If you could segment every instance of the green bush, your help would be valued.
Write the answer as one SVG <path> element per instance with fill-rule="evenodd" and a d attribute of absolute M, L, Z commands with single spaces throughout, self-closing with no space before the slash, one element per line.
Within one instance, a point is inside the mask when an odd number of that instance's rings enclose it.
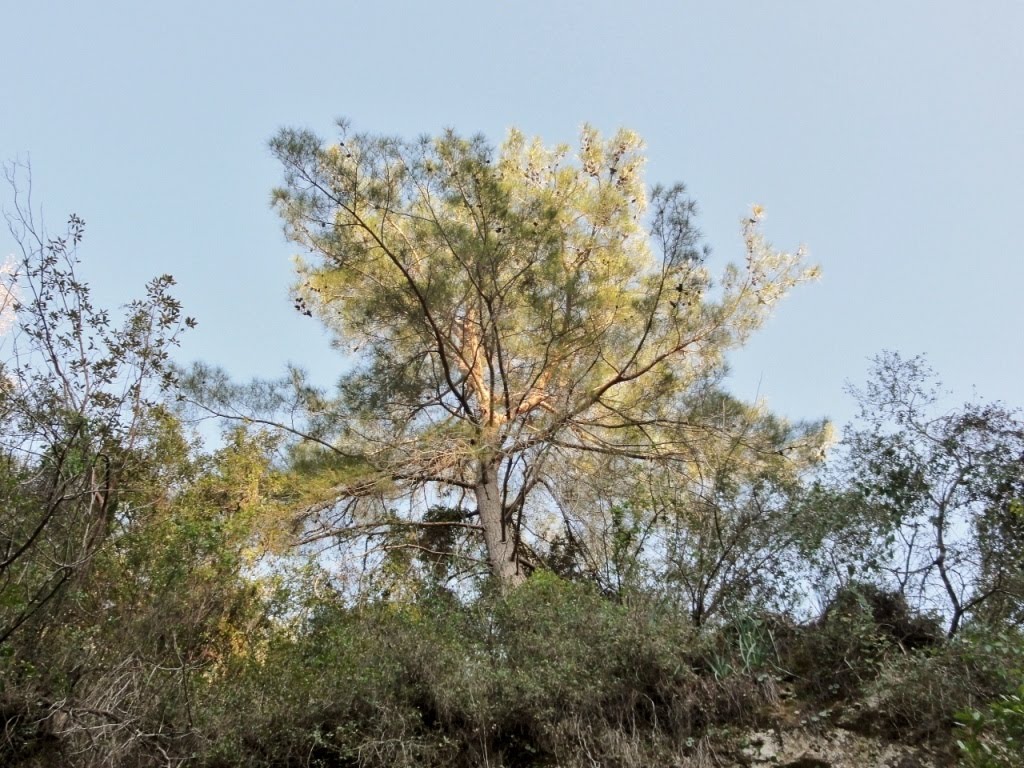
<path fill-rule="evenodd" d="M 888 735 L 904 738 L 948 738 L 960 712 L 987 708 L 992 703 L 1014 693 L 1020 683 L 1024 660 L 1024 643 L 1018 633 L 1008 632 L 998 634 L 982 628 L 967 628 L 951 642 L 940 647 L 910 655 L 891 657 L 882 667 L 877 678 L 868 689 L 868 694 L 875 703 L 877 727 Z"/>
<path fill-rule="evenodd" d="M 566 582 L 549 573 L 538 573 L 508 596 L 488 595 L 467 606 L 451 600 L 406 604 L 373 603 L 356 608 L 323 609 L 298 632 L 283 633 L 259 654 L 237 659 L 208 680 L 204 694 L 205 766 L 230 767 L 436 765 L 571 766 L 588 764 L 586 755 L 596 756 L 604 765 L 665 763 L 708 724 L 731 717 L 717 706 L 723 686 L 698 678 L 689 665 L 696 637 L 687 620 L 653 602 L 614 603 L 588 586 Z"/>
<path fill-rule="evenodd" d="M 418 765 L 435 763 L 446 747 L 437 723 L 454 719 L 437 694 L 456 681 L 456 675 L 446 674 L 463 636 L 416 606 L 379 605 L 324 611 L 297 637 L 280 636 L 260 656 L 238 660 L 208 685 L 209 708 L 206 728 L 211 735 L 207 762 L 217 766 L 273 766 Z M 469 693 L 464 686 L 447 694 L 456 700 Z"/>
<path fill-rule="evenodd" d="M 621 602 L 609 600 L 593 588 L 540 571 L 509 595 L 487 594 L 467 604 L 448 598 L 319 607 L 302 626 L 281 625 L 271 643 L 231 659 L 207 677 L 197 703 L 204 739 L 197 764 L 209 768 L 257 768 L 373 766 L 579 766 L 595 764 L 626 767 L 677 763 L 711 732 L 774 722 L 786 712 L 778 686 L 795 682 L 799 698 L 792 707 L 803 710 L 825 698 L 859 704 L 870 698 L 871 729 L 900 739 L 949 736 L 955 712 L 972 706 L 982 711 L 1000 695 L 1012 693 L 1013 670 L 1020 667 L 1022 644 L 1013 635 L 989 639 L 966 630 L 954 643 L 906 650 L 871 598 L 838 604 L 819 622 L 801 629 L 782 617 L 750 613 L 718 627 L 696 628 L 672 605 L 633 593 Z M 991 747 L 1000 732 L 991 726 L 984 742 Z M 816 687 L 808 681 L 816 673 L 826 680 Z"/>
<path fill-rule="evenodd" d="M 965 737 L 958 742 L 965 764 L 974 768 L 1013 768 L 1019 766 L 1024 752 L 1024 684 L 1015 693 L 1002 696 L 983 710 L 973 709 L 958 713 L 958 721 L 966 730 Z"/>
<path fill-rule="evenodd" d="M 836 595 L 818 621 L 791 634 L 782 646 L 780 653 L 782 666 L 793 674 L 800 694 L 818 703 L 852 701 L 861 697 L 890 658 L 901 659 L 913 652 L 936 646 L 942 642 L 942 633 L 934 619 L 913 613 L 900 595 L 884 591 L 871 584 L 850 584 Z"/>

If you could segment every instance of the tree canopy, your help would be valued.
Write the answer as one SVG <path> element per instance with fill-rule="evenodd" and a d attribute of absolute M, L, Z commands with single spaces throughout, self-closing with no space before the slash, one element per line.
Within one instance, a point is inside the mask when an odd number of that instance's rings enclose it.
<path fill-rule="evenodd" d="M 285 170 L 285 184 L 273 194 L 290 238 L 305 248 L 294 293 L 297 310 L 318 318 L 334 335 L 336 346 L 357 353 L 355 369 L 342 379 L 338 398 L 306 400 L 312 414 L 303 451 L 307 462 L 334 468 L 336 481 L 321 489 L 324 498 L 305 500 L 316 513 L 313 528 L 334 535 L 379 514 L 382 499 L 417 498 L 422 509 L 451 494 L 475 503 L 460 523 L 482 532 L 491 571 L 504 583 L 520 582 L 531 559 L 528 540 L 542 528 L 579 471 L 639 462 L 660 464 L 686 477 L 699 478 L 710 446 L 724 441 L 733 452 L 784 454 L 797 465 L 818 453 L 821 434 L 800 433 L 795 444 L 748 429 L 754 419 L 707 412 L 706 403 L 716 398 L 728 351 L 741 345 L 789 288 L 815 275 L 802 254 L 772 249 L 760 232 L 761 209 L 755 206 L 743 224 L 744 259 L 713 282 L 694 222 L 694 206 L 681 185 L 646 190 L 642 141 L 626 129 L 607 139 L 586 126 L 574 155 L 565 145 L 551 148 L 514 130 L 497 150 L 480 137 L 465 139 L 453 132 L 412 142 L 351 132 L 343 122 L 337 142 L 326 143 L 308 131 L 283 130 L 271 143 Z"/>
<path fill-rule="evenodd" d="M 998 403 L 967 402 L 953 409 L 941 410 L 942 392 L 936 376 L 921 356 L 907 359 L 890 352 L 875 358 L 873 377 L 864 388 L 852 390 L 861 404 L 860 428 L 850 430 L 846 438 L 849 477 L 882 545 L 878 564 L 897 589 L 947 616 L 949 635 L 955 634 L 966 617 L 989 613 L 1000 619 L 1019 611 L 1024 595 L 1024 427 L 1020 412 Z"/>

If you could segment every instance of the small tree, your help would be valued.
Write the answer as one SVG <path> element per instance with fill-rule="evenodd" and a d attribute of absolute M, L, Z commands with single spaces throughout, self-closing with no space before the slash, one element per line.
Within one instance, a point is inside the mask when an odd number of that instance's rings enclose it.
<path fill-rule="evenodd" d="M 340 141 L 327 145 L 308 131 L 284 130 L 271 143 L 285 170 L 285 186 L 273 194 L 289 235 L 313 257 L 298 262 L 296 308 L 323 321 L 340 347 L 359 353 L 356 368 L 342 379 L 337 400 L 305 389 L 303 403 L 309 414 L 298 456 L 322 478 L 316 497 L 306 497 L 315 535 L 336 536 L 384 523 L 409 524 L 386 500 L 418 494 L 422 509 L 444 496 L 474 502 L 461 521 L 435 521 L 429 524 L 462 526 L 481 533 L 490 570 L 504 586 L 520 582 L 531 559 L 528 542 L 550 522 L 553 496 L 569 491 L 590 457 L 672 465 L 684 473 L 698 474 L 703 443 L 723 436 L 713 419 L 695 418 L 694 403 L 723 375 L 724 355 L 763 322 L 770 307 L 793 286 L 812 276 L 801 255 L 774 251 L 758 232 L 759 207 L 743 225 L 746 263 L 728 267 L 717 287 L 704 266 L 690 202 L 681 186 L 645 191 L 640 138 L 625 129 L 607 141 L 587 126 L 574 160 L 566 146 L 548 148 L 514 130 L 497 152 L 481 138 L 465 139 L 451 132 L 413 142 L 349 132 L 342 123 Z"/>
<path fill-rule="evenodd" d="M 948 635 L 955 635 L 965 617 L 974 614 L 996 620 L 1020 614 L 1024 601 L 1024 431 L 1019 412 L 1000 405 L 972 402 L 944 412 L 939 410 L 939 384 L 921 357 L 904 360 L 893 352 L 875 358 L 874 375 L 864 390 L 852 390 L 860 403 L 863 428 L 850 430 L 846 436 L 851 480 L 881 535 L 885 537 L 889 558 L 883 567 L 902 593 L 918 605 L 936 606 L 949 618 Z"/>
<path fill-rule="evenodd" d="M 744 606 L 765 609 L 791 604 L 804 570 L 803 551 L 818 535 L 820 523 L 814 510 L 802 501 L 804 472 L 821 457 L 791 450 L 794 445 L 820 445 L 820 436 L 830 432 L 828 425 L 808 424 L 793 427 L 774 417 L 753 413 L 730 398 L 723 403 L 733 412 L 735 434 L 742 436 L 709 458 L 705 472 L 699 483 L 677 481 L 653 487 L 652 497 L 666 521 L 664 581 L 697 626 L 722 613 L 741 612 Z M 761 455 L 752 454 L 750 445 L 758 446 Z"/>
<path fill-rule="evenodd" d="M 819 534 L 818 511 L 801 501 L 805 471 L 816 464 L 831 427 L 818 423 L 792 425 L 724 393 L 702 392 L 692 406 L 691 421 L 713 425 L 719 434 L 705 437 L 700 443 L 699 473 L 670 463 L 625 461 L 605 458 L 597 467 L 592 460 L 574 483 L 557 497 L 564 530 L 553 543 L 552 566 L 559 573 L 596 582 L 606 594 L 625 595 L 637 588 L 661 588 L 684 609 L 696 626 L 745 604 L 778 605 L 794 595 L 804 551 Z"/>
<path fill-rule="evenodd" d="M 167 274 L 148 283 L 145 298 L 128 304 L 121 325 L 114 325 L 108 311 L 94 307 L 88 285 L 79 277 L 77 248 L 84 234 L 84 220 L 72 214 L 65 234 L 51 238 L 36 222 L 27 193 L 17 190 L 17 172 L 28 168 L 10 164 L 6 175 L 14 191 L 13 208 L 5 217 L 21 252 L 0 282 L 0 317 L 6 325 L 0 340 L 0 433 L 0 646 L 55 597 L 85 568 L 109 533 L 118 510 L 118 489 L 144 441 L 157 398 L 174 382 L 168 359 L 183 324 L 191 324 L 168 291 L 175 281 Z"/>

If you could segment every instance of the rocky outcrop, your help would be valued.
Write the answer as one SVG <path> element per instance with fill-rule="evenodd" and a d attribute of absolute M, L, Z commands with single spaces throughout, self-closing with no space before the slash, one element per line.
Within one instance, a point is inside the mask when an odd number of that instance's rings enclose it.
<path fill-rule="evenodd" d="M 890 743 L 877 738 L 859 734 L 839 728 L 830 727 L 822 729 L 799 728 L 785 731 L 753 731 L 740 736 L 729 758 L 717 764 L 731 768 L 859 768 L 939 768 L 950 763 L 929 754 L 922 748 Z"/>

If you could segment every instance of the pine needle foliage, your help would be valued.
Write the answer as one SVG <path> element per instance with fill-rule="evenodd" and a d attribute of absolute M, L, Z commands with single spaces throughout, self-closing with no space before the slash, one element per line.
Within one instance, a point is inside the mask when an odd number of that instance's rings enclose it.
<path fill-rule="evenodd" d="M 360 520 L 358 511 L 410 493 L 457 493 L 473 502 L 491 571 L 504 584 L 520 583 L 531 566 L 530 533 L 552 509 L 551 496 L 574 476 L 552 468 L 580 466 L 587 455 L 671 466 L 689 476 L 700 476 L 701 446 L 724 432 L 701 417 L 693 401 L 722 377 L 726 352 L 742 344 L 789 288 L 814 276 L 801 251 L 786 254 L 771 247 L 760 232 L 758 206 L 742 224 L 746 259 L 713 282 L 694 222 L 694 205 L 681 186 L 646 190 L 643 145 L 636 133 L 623 129 L 607 139 L 586 125 L 574 154 L 567 145 L 549 147 L 514 130 L 497 150 L 480 137 L 464 138 L 452 131 L 415 141 L 354 133 L 342 122 L 338 140 L 329 144 L 308 131 L 283 130 L 270 145 L 285 168 L 285 184 L 272 196 L 289 236 L 307 252 L 297 262 L 296 309 L 321 320 L 340 347 L 357 353 L 358 366 L 341 381 L 340 396 L 314 407 L 306 453 L 336 453 L 358 468 L 347 481 L 332 485 L 317 508 L 320 531 L 340 531 Z"/>

